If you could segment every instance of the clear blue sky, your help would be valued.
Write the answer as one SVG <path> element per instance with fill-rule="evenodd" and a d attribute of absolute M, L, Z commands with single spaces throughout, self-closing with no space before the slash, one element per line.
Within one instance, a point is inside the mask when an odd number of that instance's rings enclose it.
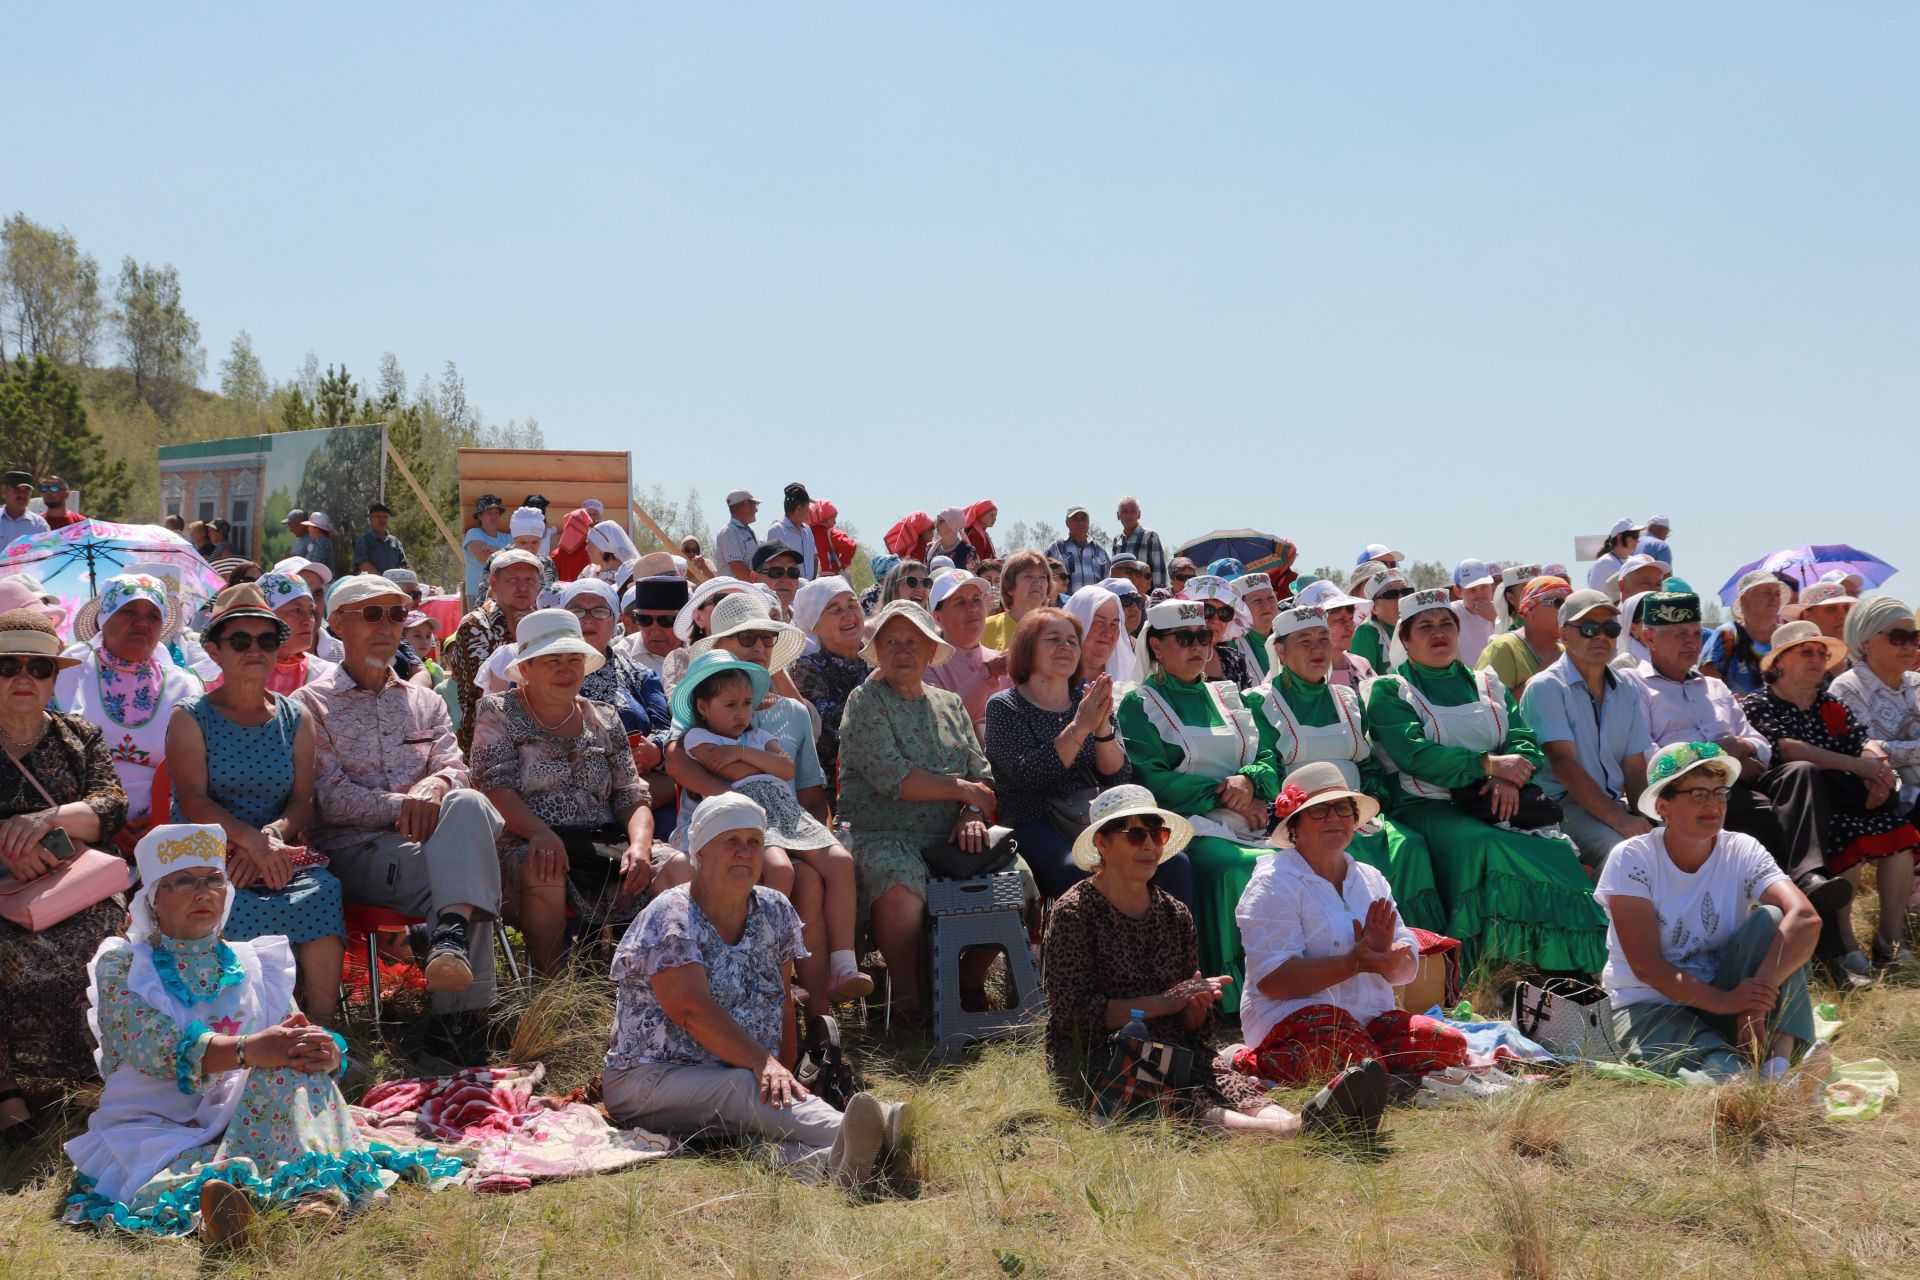
<path fill-rule="evenodd" d="M 33 6 L 8 18 L 14 145 L 0 174 L 0 206 L 70 228 L 110 271 L 124 254 L 176 264 L 214 366 L 243 326 L 276 378 L 292 375 L 309 349 L 368 378 L 387 349 L 414 379 L 453 358 L 490 419 L 536 415 L 555 447 L 632 447 L 640 482 L 699 488 L 716 523 L 724 490 L 804 478 L 872 538 L 903 511 L 994 496 L 1007 519 L 1058 519 L 1072 499 L 1104 518 L 1129 489 L 1169 536 L 1246 523 L 1295 537 L 1309 566 L 1381 539 L 1422 557 L 1567 557 L 1571 535 L 1658 510 L 1674 516 L 1680 572 L 1709 587 L 1745 558 L 1804 541 L 1852 541 L 1920 570 L 1920 317 L 1918 8 L 1903 4 L 1188 6 L 274 6 Z"/>

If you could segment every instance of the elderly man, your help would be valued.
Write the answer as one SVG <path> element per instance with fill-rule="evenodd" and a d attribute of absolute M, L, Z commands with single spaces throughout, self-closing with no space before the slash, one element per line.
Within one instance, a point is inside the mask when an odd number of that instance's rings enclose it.
<path fill-rule="evenodd" d="M 1123 579 L 1130 582 L 1143 599 L 1150 594 L 1155 585 L 1150 567 L 1145 560 L 1131 554 L 1119 554 L 1110 559 L 1110 579 Z M 1165 578 L 1165 566 L 1163 565 L 1161 578 Z"/>
<path fill-rule="evenodd" d="M 409 604 L 403 592 L 383 576 L 355 575 L 341 579 L 327 596 L 328 624 L 343 641 L 345 653 L 339 669 L 292 694 L 315 728 L 315 813 L 305 832 L 308 845 L 326 854 L 349 904 L 372 904 L 426 919 L 432 924 L 424 975 L 435 1012 L 445 1014 L 487 1008 L 493 996 L 492 930 L 502 896 L 496 842 L 504 823 L 486 797 L 467 787 L 469 776 L 441 697 L 395 677 L 392 667 Z"/>
<path fill-rule="evenodd" d="M 768 544 L 779 543 L 792 549 L 799 558 L 800 580 L 810 580 L 817 575 L 817 546 L 811 523 L 812 499 L 804 484 L 796 482 L 786 485 L 783 494 L 783 519 L 771 525 L 768 531 Z M 784 598 L 790 606 L 792 590 Z"/>
<path fill-rule="evenodd" d="M 780 600 L 782 620 L 791 619 L 793 599 L 804 577 L 801 554 L 783 542 L 766 542 L 757 547 L 752 556 L 750 581 L 767 585 Z"/>
<path fill-rule="evenodd" d="M 459 622 L 445 647 L 446 666 L 454 681 L 460 713 L 459 744 L 462 751 L 470 750 L 476 704 L 485 691 L 479 687 L 480 675 L 497 649 L 513 641 L 519 620 L 536 608 L 542 581 L 539 558 L 524 550 L 515 547 L 495 554 L 487 572 L 488 598 Z M 387 585 L 403 602 L 407 599 L 390 581 Z"/>
<path fill-rule="evenodd" d="M 405 550 L 400 540 L 389 532 L 390 508 L 383 502 L 375 501 L 367 507 L 368 530 L 360 534 L 356 540 L 354 550 L 355 572 L 365 574 L 383 574 L 390 570 L 405 567 L 408 562 Z"/>
<path fill-rule="evenodd" d="M 749 490 L 743 488 L 730 491 L 726 498 L 730 520 L 715 539 L 716 556 L 721 572 L 742 581 L 749 581 L 753 554 L 760 542 L 752 526 L 759 508 L 759 502 Z"/>
<path fill-rule="evenodd" d="M 1451 608 L 1459 622 L 1458 661 L 1472 668 L 1497 630 L 1497 618 L 1494 600 L 1495 578 L 1485 561 L 1470 557 L 1459 562 L 1453 575 Z"/>
<path fill-rule="evenodd" d="M 1169 580 L 1169 563 L 1158 533 L 1141 524 L 1141 507 L 1136 497 L 1126 496 L 1119 501 L 1115 513 L 1122 530 L 1113 540 L 1110 572 L 1118 576 L 1132 576 L 1118 569 L 1118 563 L 1124 558 L 1136 561 L 1144 568 L 1148 577 L 1144 583 L 1135 582 L 1144 597 L 1156 588 L 1167 587 Z"/>
<path fill-rule="evenodd" d="M 667 575 L 635 579 L 623 595 L 623 616 L 627 633 L 618 643 L 634 664 L 659 674 L 667 657 L 683 644 L 672 628 L 679 610 L 686 605 L 690 594 L 689 584 L 683 579 Z"/>
<path fill-rule="evenodd" d="M 69 508 L 70 491 L 65 481 L 59 475 L 49 475 L 42 478 L 39 485 L 39 490 L 44 506 L 44 517 L 50 529 L 56 529 L 80 522 L 86 518 L 80 513 Z"/>
<path fill-rule="evenodd" d="M 1537 780 L 1545 792 L 1563 805 L 1562 831 L 1576 844 L 1583 864 L 1599 869 L 1619 841 L 1649 832 L 1653 825 L 1633 807 L 1646 785 L 1646 761 L 1652 747 L 1646 710 L 1635 688 L 1609 665 L 1620 631 L 1619 610 L 1601 591 L 1586 589 L 1570 593 L 1559 609 L 1562 654 L 1527 683 L 1519 704 L 1548 761 Z"/>
<path fill-rule="evenodd" d="M 1741 764 L 1741 775 L 1729 798 L 1726 828 L 1758 839 L 1814 905 L 1825 923 L 1819 955 L 1830 958 L 1838 954 L 1838 937 L 1830 922 L 1850 904 L 1854 890 L 1845 879 L 1826 875 L 1826 849 L 1829 842 L 1827 796 L 1820 769 L 1808 762 L 1775 762 L 1769 741 L 1751 726 L 1739 702 L 1724 682 L 1702 674 L 1696 666 L 1702 631 L 1700 598 L 1690 593 L 1659 592 L 1643 600 L 1640 617 L 1650 658 L 1628 673 L 1647 710 L 1654 749 L 1689 741 L 1714 742 Z"/>
<path fill-rule="evenodd" d="M 1086 508 L 1077 505 L 1069 508 L 1065 517 L 1067 536 L 1054 542 L 1045 552 L 1048 557 L 1059 561 L 1065 568 L 1067 580 L 1063 595 L 1069 595 L 1085 586 L 1094 585 L 1108 576 L 1109 554 L 1104 548 L 1089 540 L 1090 517 Z"/>
<path fill-rule="evenodd" d="M 34 477 L 26 471 L 8 471 L 4 479 L 4 510 L 0 510 L 0 548 L 23 536 L 48 531 L 49 525 L 42 516 L 27 509 L 35 491 Z"/>

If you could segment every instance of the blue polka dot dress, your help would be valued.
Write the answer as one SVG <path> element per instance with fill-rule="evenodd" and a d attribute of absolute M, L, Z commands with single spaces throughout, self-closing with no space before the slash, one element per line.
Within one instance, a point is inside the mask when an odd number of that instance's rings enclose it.
<path fill-rule="evenodd" d="M 208 796 L 239 820 L 257 828 L 277 820 L 285 810 L 294 782 L 294 743 L 303 710 L 274 693 L 274 715 L 261 726 L 242 726 L 227 718 L 202 695 L 182 703 L 201 729 L 206 744 Z M 282 889 L 239 888 L 223 935 L 230 940 L 244 941 L 263 936 L 284 936 L 294 945 L 344 933 L 342 890 L 338 880 L 328 869 L 302 867 Z M 172 821 L 187 821 L 175 801 Z"/>

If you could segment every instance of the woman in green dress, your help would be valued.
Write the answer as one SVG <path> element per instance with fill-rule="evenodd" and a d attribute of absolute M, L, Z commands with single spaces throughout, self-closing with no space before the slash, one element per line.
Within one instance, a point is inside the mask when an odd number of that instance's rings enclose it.
<path fill-rule="evenodd" d="M 1256 689 L 1261 713 L 1256 719 L 1263 752 L 1281 776 L 1302 765 L 1322 761 L 1336 765 L 1349 787 L 1381 801 L 1383 814 L 1354 835 L 1347 848 L 1354 858 L 1381 871 L 1387 878 L 1403 920 L 1412 927 L 1445 934 L 1447 922 L 1427 842 L 1421 835 L 1383 816 L 1398 786 L 1375 760 L 1365 729 L 1362 696 L 1352 688 L 1329 683 L 1334 648 L 1324 609 L 1298 605 L 1280 612 L 1273 622 L 1268 647 L 1273 678 Z"/>
<path fill-rule="evenodd" d="M 1236 983 L 1223 994 L 1223 1009 L 1236 1010 L 1244 969 L 1234 909 L 1260 855 L 1271 851 L 1262 839 L 1279 786 L 1271 758 L 1261 753 L 1257 722 L 1259 695 L 1239 692 L 1231 681 L 1207 681 L 1203 672 L 1214 642 L 1200 601 L 1169 600 L 1151 607 L 1140 643 L 1148 677 L 1121 698 L 1116 717 L 1137 782 L 1151 789 L 1158 804 L 1189 819 L 1196 835 L 1187 848 L 1194 875 L 1194 907 L 1202 968 L 1209 974 L 1232 974 Z"/>
<path fill-rule="evenodd" d="M 1403 600 L 1413 593 L 1411 585 L 1399 569 L 1371 562 L 1356 573 L 1356 579 L 1349 590 L 1371 604 L 1370 616 L 1359 624 L 1349 645 L 1350 652 L 1366 660 L 1378 674 L 1391 669 L 1391 654 L 1394 631 L 1400 620 Z"/>
<path fill-rule="evenodd" d="M 1516 814 L 1522 789 L 1545 759 L 1511 695 L 1491 670 L 1471 671 L 1457 660 L 1458 624 L 1445 589 L 1419 591 L 1403 602 L 1398 632 L 1409 660 L 1373 682 L 1368 692 L 1365 721 L 1369 736 L 1398 772 L 1393 821 L 1426 837 L 1447 913 L 1447 933 L 1463 942 L 1464 964 L 1518 964 L 1549 973 L 1597 974 L 1606 962 L 1605 922 L 1573 845 L 1557 833 L 1551 838 L 1483 821 L 1455 805 L 1454 797 L 1483 793 L 1500 823 Z"/>

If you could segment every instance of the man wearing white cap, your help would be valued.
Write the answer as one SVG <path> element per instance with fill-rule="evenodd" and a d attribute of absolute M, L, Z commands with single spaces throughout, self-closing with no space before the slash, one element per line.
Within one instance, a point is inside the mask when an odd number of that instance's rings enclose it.
<path fill-rule="evenodd" d="M 1494 599 L 1495 577 L 1484 561 L 1470 557 L 1458 563 L 1453 575 L 1452 609 L 1459 621 L 1459 660 L 1470 667 L 1476 663 L 1482 651 L 1495 632 L 1497 623 Z"/>
<path fill-rule="evenodd" d="M 487 568 L 488 598 L 459 622 L 445 647 L 446 667 L 454 679 L 461 716 L 459 739 L 462 752 L 470 748 L 475 707 L 482 693 L 478 682 L 495 650 L 512 642 L 520 619 L 537 608 L 542 582 L 539 557 L 517 547 L 495 553 Z"/>
<path fill-rule="evenodd" d="M 425 976 L 435 1012 L 449 1014 L 488 1007 L 493 997 L 492 932 L 501 902 L 500 865 L 494 846 L 504 824 L 486 797 L 468 787 L 469 774 L 442 699 L 430 690 L 400 680 L 391 668 L 410 603 L 400 587 L 380 575 L 355 575 L 339 580 L 327 596 L 328 621 L 346 648 L 339 670 L 291 695 L 315 723 L 315 817 L 306 831 L 307 844 L 328 856 L 348 903 L 370 903 L 428 920 L 432 927 Z"/>
<path fill-rule="evenodd" d="M 760 542 L 752 526 L 759 507 L 758 501 L 748 489 L 740 488 L 729 492 L 725 499 L 731 518 L 715 539 L 716 558 L 720 572 L 744 582 L 750 580 L 752 557 Z"/>
<path fill-rule="evenodd" d="M 1646 536 L 1664 541 L 1669 539 L 1671 527 L 1670 517 L 1664 515 L 1655 515 L 1645 520 L 1644 531 Z"/>
<path fill-rule="evenodd" d="M 956 693 L 965 704 L 977 737 L 983 737 L 987 699 L 1010 684 L 1006 678 L 1007 657 L 1002 651 L 986 647 L 981 642 L 987 616 L 988 594 L 986 581 L 964 570 L 954 570 L 936 579 L 929 596 L 932 614 L 943 636 L 955 651 L 946 662 L 927 668 L 924 683 Z"/>
<path fill-rule="evenodd" d="M 1620 573 L 1627 559 L 1636 549 L 1642 530 L 1629 518 L 1622 517 L 1613 524 L 1603 544 L 1599 555 L 1589 570 L 1588 587 L 1603 593 L 1607 590 L 1609 579 Z"/>

